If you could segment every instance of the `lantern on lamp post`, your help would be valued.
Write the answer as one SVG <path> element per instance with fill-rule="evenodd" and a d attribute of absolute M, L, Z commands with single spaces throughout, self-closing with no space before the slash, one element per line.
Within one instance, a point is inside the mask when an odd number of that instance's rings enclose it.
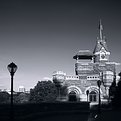
<path fill-rule="evenodd" d="M 11 106 L 11 120 L 13 120 L 13 79 L 14 73 L 15 73 L 17 69 L 17 64 L 16 66 L 13 62 L 11 63 L 7 66 L 9 73 L 10 71 L 11 81 L 11 104 L 10 102 Z"/>

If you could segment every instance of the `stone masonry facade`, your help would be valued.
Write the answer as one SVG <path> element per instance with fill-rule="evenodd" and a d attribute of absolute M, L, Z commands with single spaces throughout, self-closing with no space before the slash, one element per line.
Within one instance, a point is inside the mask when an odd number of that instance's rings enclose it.
<path fill-rule="evenodd" d="M 75 59 L 75 74 L 74 76 L 70 75 L 70 76 L 65 73 L 61 71 L 55 71 L 53 74 L 53 80 L 54 82 L 58 82 L 62 86 L 67 86 L 68 94 L 66 98 L 68 101 L 70 95 L 74 95 L 81 101 L 87 101 L 87 100 L 91 102 L 98 102 L 99 98 L 99 88 L 97 84 L 97 81 L 100 80 L 101 84 L 100 89 L 101 97 L 101 101 L 105 101 L 108 99 L 109 93 L 109 88 L 113 81 L 116 81 L 116 67 L 117 63 L 113 62 L 110 62 L 109 57 L 110 57 L 110 53 L 108 49 L 107 44 L 104 37 L 103 36 L 103 32 L 102 34 L 103 28 L 101 23 L 100 21 L 99 28 L 99 37 L 96 44 L 93 52 L 92 52 L 89 50 L 81 50 L 72 58 Z M 87 92 L 88 90 L 89 94 L 87 96 Z"/>

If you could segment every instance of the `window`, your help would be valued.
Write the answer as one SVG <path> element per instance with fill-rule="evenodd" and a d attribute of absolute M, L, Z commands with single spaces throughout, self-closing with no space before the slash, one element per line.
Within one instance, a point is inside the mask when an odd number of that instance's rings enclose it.
<path fill-rule="evenodd" d="M 96 102 L 97 100 L 97 93 L 95 91 L 91 91 L 89 95 L 89 101 L 92 102 Z"/>

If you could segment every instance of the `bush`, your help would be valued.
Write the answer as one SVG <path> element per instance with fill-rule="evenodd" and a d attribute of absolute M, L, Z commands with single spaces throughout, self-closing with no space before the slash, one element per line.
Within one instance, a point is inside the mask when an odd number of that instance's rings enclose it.
<path fill-rule="evenodd" d="M 47 101 L 51 102 L 56 100 L 57 96 L 57 90 L 55 86 L 55 84 L 50 81 L 40 81 L 42 82 L 38 81 L 37 85 L 33 88 L 35 89 L 31 89 L 30 92 L 30 100 L 29 98 L 30 102 L 35 103 L 39 103 L 44 101 L 45 102 L 49 102 Z"/>
<path fill-rule="evenodd" d="M 0 103 L 9 103 L 10 99 L 9 101 L 10 98 L 10 95 L 6 92 L 0 92 Z"/>

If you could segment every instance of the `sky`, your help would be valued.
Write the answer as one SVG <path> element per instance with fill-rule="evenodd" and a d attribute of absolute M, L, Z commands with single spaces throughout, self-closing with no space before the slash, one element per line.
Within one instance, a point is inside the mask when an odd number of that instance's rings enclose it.
<path fill-rule="evenodd" d="M 114 0 L 115 1 L 107 0 L 0 0 L 0 88 L 10 89 L 10 76 L 6 66 L 13 61 L 18 67 L 18 69 L 14 77 L 14 90 L 18 90 L 18 87 L 22 85 L 28 90 L 36 85 L 38 81 L 43 80 L 44 77 L 48 77 L 51 78 L 54 71 L 60 70 L 64 71 L 68 75 L 75 75 L 74 66 L 75 60 L 73 60 L 73 56 L 80 50 L 88 49 L 93 52 L 99 32 L 98 28 L 99 20 L 102 19 L 103 29 L 103 33 L 106 38 L 108 47 L 111 53 L 110 60 L 116 62 L 121 63 L 121 40 L 120 42 L 121 34 L 121 2 Z M 121 71 L 121 67 L 117 67 L 117 72 Z"/>

